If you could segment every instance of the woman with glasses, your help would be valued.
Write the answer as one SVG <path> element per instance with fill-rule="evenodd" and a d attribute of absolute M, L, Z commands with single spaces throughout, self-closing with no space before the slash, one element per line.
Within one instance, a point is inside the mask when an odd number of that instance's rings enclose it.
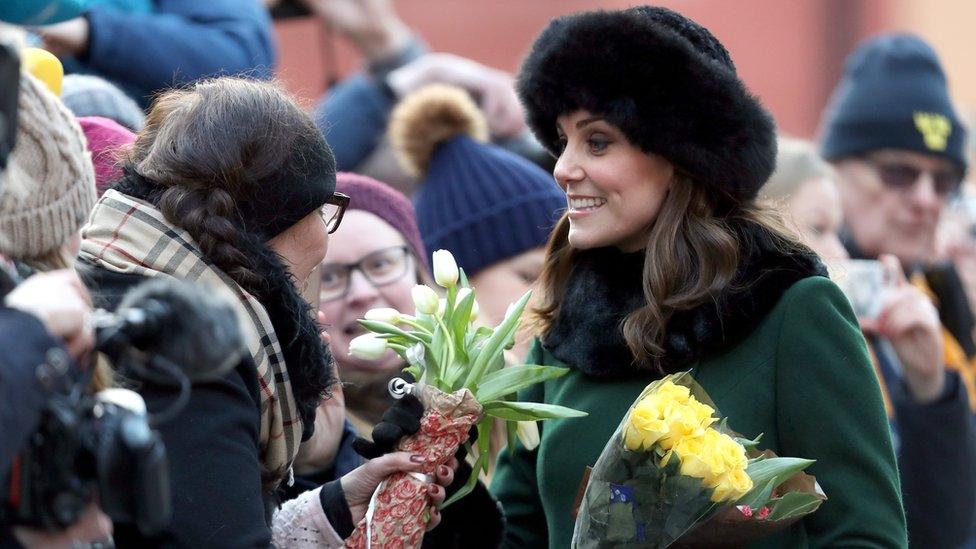
<path fill-rule="evenodd" d="M 150 277 L 172 277 L 201 283 L 228 295 L 237 309 L 248 348 L 244 359 L 230 373 L 194 384 L 188 405 L 173 420 L 158 425 L 169 455 L 173 513 L 171 524 L 160 536 L 149 540 L 135 531 L 117 528 L 119 545 L 198 547 L 339 546 L 363 515 L 377 484 L 392 471 L 418 469 L 407 453 L 385 455 L 324 486 L 308 491 L 279 508 L 276 494 L 293 480 L 293 464 L 301 442 L 314 434 L 316 409 L 335 387 L 333 360 L 312 308 L 300 293 L 327 252 L 329 234 L 338 227 L 349 198 L 335 192 L 335 159 L 324 139 L 301 108 L 273 84 L 225 77 L 159 95 L 125 163 L 125 177 L 98 202 L 84 231 L 79 262 L 96 300 L 110 309 L 129 288 Z M 173 402 L 177 387 L 141 379 L 138 388 L 152 412 Z M 441 502 L 443 487 L 431 486 L 432 501 Z M 437 480 L 446 485 L 453 476 L 449 470 Z M 431 526 L 440 519 L 433 508 Z"/>
<path fill-rule="evenodd" d="M 400 374 L 404 365 L 395 353 L 389 352 L 378 360 L 366 360 L 351 356 L 348 352 L 350 341 L 365 332 L 358 322 L 369 309 L 387 307 L 411 313 L 414 308 L 410 292 L 414 285 L 425 282 L 428 276 L 427 256 L 417 228 L 412 206 L 406 197 L 390 187 L 367 177 L 341 172 L 337 177 L 337 189 L 351 197 L 350 208 L 329 247 L 329 253 L 319 269 L 319 304 L 325 317 L 343 386 L 347 415 L 359 433 L 368 433 L 380 419 L 383 412 L 394 402 L 387 392 L 387 382 Z"/>
<path fill-rule="evenodd" d="M 357 465 L 362 459 L 352 447 L 357 433 L 365 435 L 389 426 L 373 428 L 382 421 L 391 421 L 383 413 L 397 402 L 388 393 L 388 383 L 392 378 L 402 376 L 403 361 L 391 351 L 377 360 L 364 360 L 348 355 L 349 341 L 365 332 L 357 321 L 370 309 L 388 307 L 411 313 L 415 310 L 410 291 L 418 283 L 431 283 L 425 250 L 410 201 L 398 191 L 383 183 L 361 175 L 338 173 L 337 189 L 350 197 L 350 207 L 330 244 L 328 254 L 318 271 L 320 307 L 330 331 L 331 346 L 335 353 L 343 389 L 334 391 L 337 397 L 344 397 L 345 409 L 335 399 L 320 405 L 317 423 L 328 426 L 323 432 L 344 431 L 341 439 L 316 437 L 302 447 L 296 466 L 296 492 L 334 479 Z M 425 537 L 423 547 L 487 547 L 500 537 L 502 520 L 497 504 L 480 482 L 474 492 L 445 511 L 441 525 Z M 469 466 L 463 463 L 457 473 L 458 485 L 448 487 L 449 494 L 468 478 Z M 415 412 L 403 399 L 393 414 L 402 418 Z M 372 455 L 379 444 L 357 446 L 365 455 Z"/>

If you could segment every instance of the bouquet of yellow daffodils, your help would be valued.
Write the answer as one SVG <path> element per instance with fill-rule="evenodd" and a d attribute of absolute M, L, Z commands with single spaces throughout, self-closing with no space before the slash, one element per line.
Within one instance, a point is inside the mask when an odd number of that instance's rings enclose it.
<path fill-rule="evenodd" d="M 758 438 L 749 441 L 735 435 L 688 371 L 651 383 L 638 397 L 591 471 L 576 519 L 573 548 L 618 547 L 662 548 L 672 546 L 714 546 L 745 543 L 783 528 L 817 509 L 825 498 L 814 478 L 801 472 L 814 461 L 804 459 L 777 457 L 770 452 L 758 453 Z"/>
<path fill-rule="evenodd" d="M 494 328 L 476 326 L 478 309 L 475 292 L 449 252 L 440 249 L 432 255 L 435 282 L 445 290 L 443 299 L 432 287 L 416 285 L 411 292 L 417 313 L 410 315 L 391 309 L 373 309 L 360 322 L 369 332 L 350 342 L 350 353 L 365 359 L 377 359 L 391 349 L 407 362 L 406 369 L 418 383 L 412 384 L 396 379 L 390 385 L 395 397 L 405 392 L 416 395 L 425 406 L 419 433 L 401 440 L 397 449 L 424 456 L 424 471 L 429 475 L 454 455 L 461 444 L 466 442 L 470 428 L 476 424 L 478 435 L 476 448 L 468 444 L 469 454 L 476 458 L 472 474 L 463 488 L 445 502 L 444 507 L 469 493 L 475 486 L 479 473 L 488 471 L 490 432 L 494 419 L 507 421 L 510 448 L 524 423 L 553 418 L 581 417 L 585 413 L 561 406 L 514 401 L 517 391 L 537 383 L 556 378 L 568 372 L 566 368 L 531 365 L 505 367 L 503 352 L 511 347 L 530 292 L 510 306 L 502 322 Z M 399 472 L 383 482 L 374 494 L 366 516 L 347 543 L 348 548 L 419 547 L 429 517 L 425 513 L 428 506 L 427 479 Z"/>

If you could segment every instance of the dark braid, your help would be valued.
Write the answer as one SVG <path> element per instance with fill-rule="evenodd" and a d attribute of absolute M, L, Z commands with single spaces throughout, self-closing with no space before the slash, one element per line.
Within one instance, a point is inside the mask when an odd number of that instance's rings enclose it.
<path fill-rule="evenodd" d="M 160 196 L 158 206 L 160 210 L 169 221 L 187 231 L 193 238 L 205 256 L 246 291 L 259 299 L 264 297 L 265 289 L 260 276 L 252 270 L 253 266 L 252 261 L 240 249 L 240 240 L 241 228 L 234 200 L 226 190 L 218 188 L 204 189 L 189 189 L 181 187 L 169 187 Z"/>

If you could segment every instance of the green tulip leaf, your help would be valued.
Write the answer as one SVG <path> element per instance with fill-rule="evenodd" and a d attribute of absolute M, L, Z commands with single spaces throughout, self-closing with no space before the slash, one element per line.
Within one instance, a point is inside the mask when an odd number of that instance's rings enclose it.
<path fill-rule="evenodd" d="M 531 295 L 531 290 L 524 294 L 518 302 L 514 304 L 502 322 L 494 331 L 485 343 L 483 348 L 478 354 L 463 385 L 471 389 L 477 387 L 489 366 L 493 361 L 503 350 L 504 346 L 513 335 L 518 326 L 523 311 Z"/>
<path fill-rule="evenodd" d="M 430 343 L 430 339 L 426 337 L 421 337 L 426 335 L 419 332 L 411 331 L 406 331 L 398 327 L 388 323 L 379 321 L 359 320 L 359 324 L 368 330 L 381 336 L 391 336 L 404 339 L 410 342 Z"/>
<path fill-rule="evenodd" d="M 799 492 L 788 492 L 773 502 L 768 520 L 774 521 L 788 519 L 809 514 L 818 509 L 825 499 L 813 493 Z"/>
<path fill-rule="evenodd" d="M 561 406 L 541 403 L 496 401 L 483 404 L 486 415 L 509 421 L 535 421 L 545 419 L 555 419 L 587 416 L 587 413 Z"/>
<path fill-rule="evenodd" d="M 773 490 L 796 473 L 805 469 L 816 461 L 807 459 L 787 457 L 776 457 L 772 458 L 760 459 L 749 462 L 746 473 L 752 478 L 755 487 L 736 503 L 742 505 L 747 505 L 755 509 L 766 505 L 770 499 Z"/>
<path fill-rule="evenodd" d="M 537 365 L 527 365 L 504 368 L 487 374 L 478 385 L 475 395 L 479 402 L 489 402 L 503 397 L 535 384 L 557 378 L 569 372 L 569 368 Z"/>

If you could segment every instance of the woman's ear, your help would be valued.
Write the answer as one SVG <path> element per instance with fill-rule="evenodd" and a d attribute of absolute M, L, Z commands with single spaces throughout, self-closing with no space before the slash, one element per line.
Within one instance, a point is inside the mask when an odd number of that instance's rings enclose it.
<path fill-rule="evenodd" d="M 659 156 L 660 161 L 664 163 L 664 168 L 668 183 L 666 190 L 669 194 L 676 180 L 680 176 L 674 165 L 669 161 Z"/>

